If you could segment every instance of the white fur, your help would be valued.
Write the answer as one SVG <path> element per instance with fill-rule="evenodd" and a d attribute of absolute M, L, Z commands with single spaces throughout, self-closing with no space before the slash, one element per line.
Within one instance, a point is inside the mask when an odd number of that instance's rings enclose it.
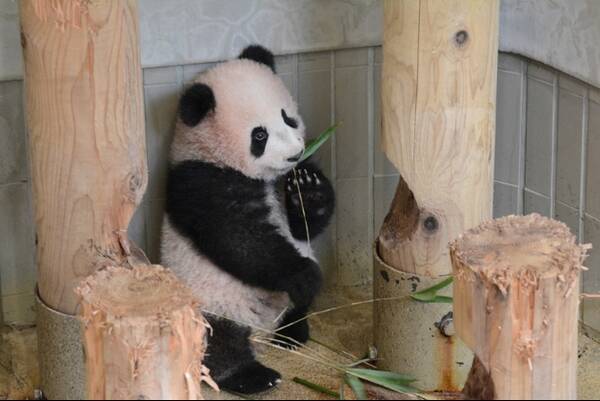
<path fill-rule="evenodd" d="M 216 266 L 204 256 L 197 252 L 189 240 L 183 237 L 172 228 L 169 218 L 165 215 L 162 232 L 162 246 L 163 264 L 170 267 L 178 277 L 184 281 L 201 302 L 203 310 L 255 327 L 271 330 L 276 329 L 285 312 L 291 306 L 288 294 L 268 291 L 246 285 Z"/>
<path fill-rule="evenodd" d="M 305 126 L 298 112 L 297 106 L 281 79 L 272 72 L 269 67 L 250 60 L 233 60 L 218 65 L 199 75 L 194 82 L 209 85 L 217 102 L 215 112 L 207 115 L 201 123 L 191 128 L 178 121 L 171 150 L 171 159 L 176 162 L 187 160 L 201 160 L 221 166 L 231 167 L 253 178 L 272 180 L 288 172 L 295 165 L 287 160 L 304 150 Z M 264 154 L 257 159 L 250 153 L 252 129 L 261 126 L 266 127 L 269 137 Z M 286 125 L 281 114 L 282 109 L 299 123 L 295 129 Z"/>

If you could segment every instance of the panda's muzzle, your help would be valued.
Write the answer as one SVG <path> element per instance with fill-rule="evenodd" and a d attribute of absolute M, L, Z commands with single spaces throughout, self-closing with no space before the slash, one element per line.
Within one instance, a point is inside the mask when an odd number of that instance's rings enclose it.
<path fill-rule="evenodd" d="M 287 159 L 288 162 L 293 163 L 298 162 L 302 156 L 304 152 L 304 150 L 303 150 L 296 155 Z"/>

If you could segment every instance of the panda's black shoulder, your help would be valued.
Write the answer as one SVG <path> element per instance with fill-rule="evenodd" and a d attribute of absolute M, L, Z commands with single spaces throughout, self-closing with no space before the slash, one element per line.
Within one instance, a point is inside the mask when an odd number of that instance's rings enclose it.
<path fill-rule="evenodd" d="M 217 166 L 203 161 L 191 160 L 178 163 L 170 166 L 167 181 L 167 201 L 166 205 L 167 213 L 183 213 L 200 208 L 205 211 L 215 208 L 228 207 L 224 202 L 243 204 L 248 201 L 259 201 L 264 202 L 265 194 L 265 183 L 261 180 L 253 179 L 236 170 L 230 168 Z"/>

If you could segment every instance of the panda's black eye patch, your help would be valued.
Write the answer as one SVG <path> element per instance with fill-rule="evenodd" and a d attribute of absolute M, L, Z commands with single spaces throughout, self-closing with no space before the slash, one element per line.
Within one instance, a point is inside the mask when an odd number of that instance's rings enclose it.
<path fill-rule="evenodd" d="M 281 109 L 281 114 L 284 121 L 287 125 L 294 129 L 298 128 L 298 124 L 297 120 L 287 115 L 284 109 Z"/>
<path fill-rule="evenodd" d="M 251 137 L 251 154 L 257 158 L 263 155 L 264 153 L 269 135 L 265 127 L 260 126 L 256 127 L 252 130 Z"/>

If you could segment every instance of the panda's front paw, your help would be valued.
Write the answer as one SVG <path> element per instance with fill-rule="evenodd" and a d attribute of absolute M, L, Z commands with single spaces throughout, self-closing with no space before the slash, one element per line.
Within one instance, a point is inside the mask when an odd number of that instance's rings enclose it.
<path fill-rule="evenodd" d="M 288 174 L 286 184 L 286 200 L 289 201 L 288 205 L 295 208 L 299 209 L 303 206 L 307 211 L 316 212 L 324 207 L 329 201 L 332 195 L 332 190 L 328 180 L 318 169 L 312 168 L 309 164 L 296 169 Z M 320 212 L 323 214 L 324 210 Z"/>
<path fill-rule="evenodd" d="M 288 215 L 288 219 L 293 233 L 296 238 L 300 238 L 306 235 L 305 218 L 309 226 L 311 236 L 318 235 L 326 226 L 333 213 L 335 201 L 335 197 L 333 188 L 330 182 L 317 167 L 310 163 L 303 163 L 287 175 L 285 186 L 286 204 Z"/>

